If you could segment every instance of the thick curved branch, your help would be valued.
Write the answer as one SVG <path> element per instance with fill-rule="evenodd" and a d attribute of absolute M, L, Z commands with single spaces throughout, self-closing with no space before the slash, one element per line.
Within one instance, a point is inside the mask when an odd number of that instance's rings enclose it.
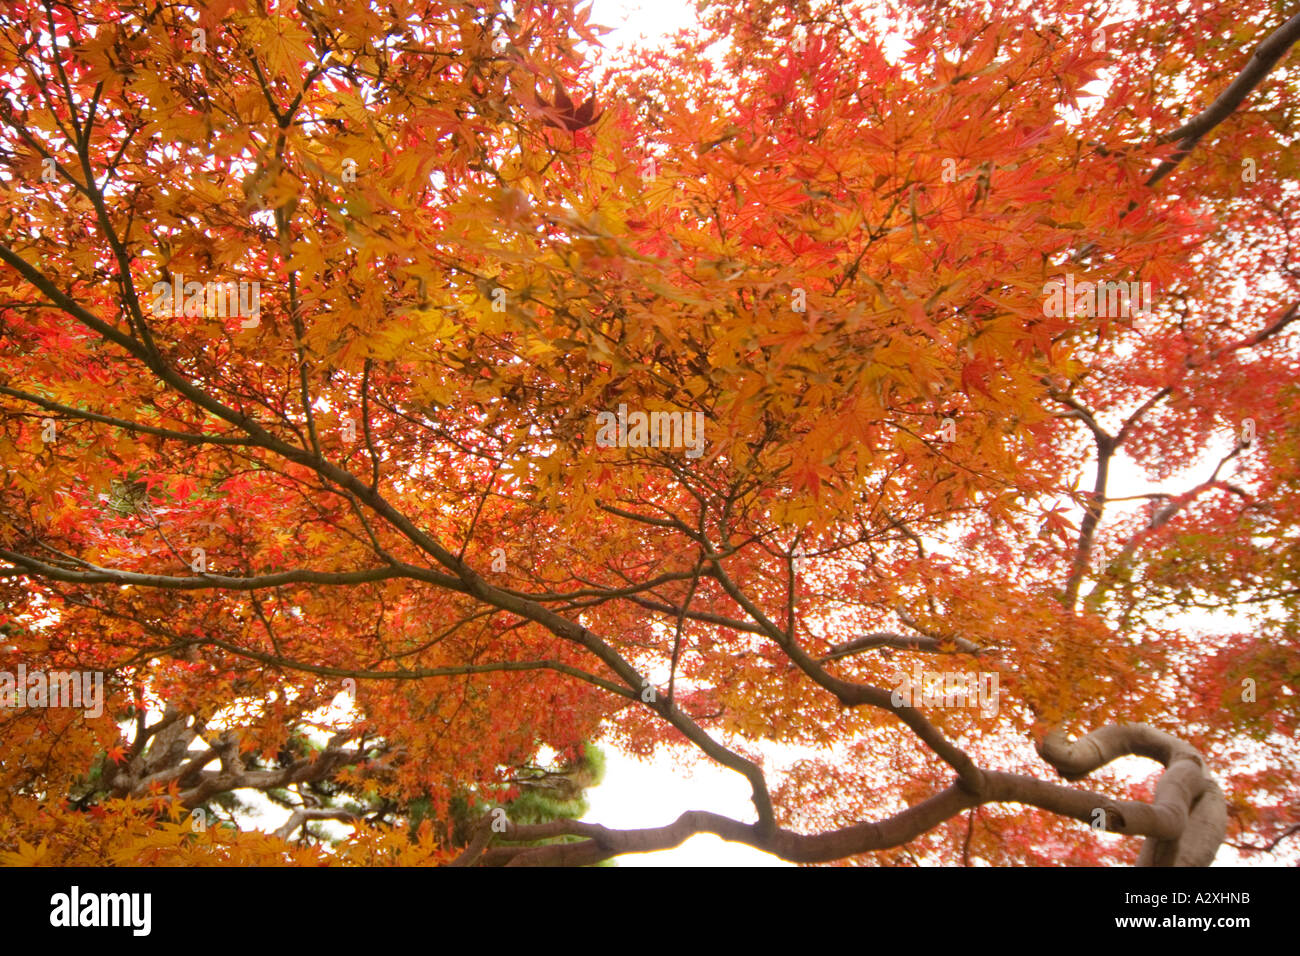
<path fill-rule="evenodd" d="M 687 812 L 668 826 L 634 830 L 612 830 L 603 826 L 572 820 L 559 820 L 533 825 L 508 824 L 503 839 L 526 841 L 569 835 L 588 837 L 583 842 L 530 847 L 495 847 L 482 854 L 483 865 L 588 865 L 625 853 L 652 852 L 675 847 L 696 834 L 711 833 L 727 841 L 744 843 L 793 862 L 809 863 L 824 862 L 905 843 L 974 805 L 977 800 L 957 787 L 951 787 L 883 821 L 858 824 L 828 833 L 807 835 L 779 828 L 765 834 L 759 827 L 713 813 L 700 811 Z"/>
<path fill-rule="evenodd" d="M 971 808 L 988 803 L 1021 803 L 1092 824 L 1097 810 L 1104 810 L 1107 831 L 1148 837 L 1147 845 L 1179 840 L 1187 817 L 1159 799 L 1153 804 L 1113 798 L 1020 775 L 983 770 L 984 790 L 978 797 L 956 784 L 885 820 L 857 824 L 824 833 L 802 834 L 781 828 L 765 834 L 755 826 L 701 810 L 686 813 L 664 827 L 633 830 L 613 830 L 600 825 L 565 819 L 534 825 L 508 824 L 501 838 L 512 841 L 532 841 L 569 835 L 587 838 L 580 842 L 531 847 L 493 847 L 480 856 L 483 865 L 589 865 L 625 853 L 653 852 L 672 848 L 700 833 L 710 833 L 728 841 L 742 843 L 795 863 L 820 863 L 901 845 Z M 1188 830 L 1210 814 L 1192 815 Z M 1178 865 L 1201 865 L 1180 860 Z"/>
<path fill-rule="evenodd" d="M 1149 834 L 1139 858 L 1138 866 L 1209 866 L 1226 834 L 1227 812 L 1224 795 L 1205 767 L 1201 754 L 1185 742 L 1148 725 L 1130 723 L 1105 726 L 1072 743 L 1058 730 L 1051 731 L 1038 745 L 1039 754 L 1067 780 L 1077 780 L 1121 756 L 1136 755 L 1155 760 L 1167 767 L 1156 786 L 1153 808 L 1165 819 L 1177 821 L 1176 829 Z"/>

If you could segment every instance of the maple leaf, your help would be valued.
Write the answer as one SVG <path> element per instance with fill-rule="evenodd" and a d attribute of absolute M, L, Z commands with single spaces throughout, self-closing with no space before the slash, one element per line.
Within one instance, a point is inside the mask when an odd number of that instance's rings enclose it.
<path fill-rule="evenodd" d="M 565 89 L 561 80 L 554 78 L 554 102 L 548 101 L 539 94 L 536 98 L 537 104 L 546 116 L 548 124 L 572 132 L 593 125 L 603 114 L 597 111 L 597 101 L 594 93 L 580 105 L 575 108 L 573 101 Z"/>
<path fill-rule="evenodd" d="M 995 365 L 985 357 L 978 358 L 962 363 L 961 380 L 963 390 L 970 392 L 977 392 L 992 397 L 988 387 L 989 379 Z"/>

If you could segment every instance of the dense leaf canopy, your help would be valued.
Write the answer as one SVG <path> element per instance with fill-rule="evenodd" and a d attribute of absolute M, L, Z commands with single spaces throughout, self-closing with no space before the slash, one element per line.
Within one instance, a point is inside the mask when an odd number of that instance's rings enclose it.
<path fill-rule="evenodd" d="M 277 3 L 15 2 L 0 12 L 0 628 L 0 670 L 105 674 L 103 713 L 30 701 L 0 710 L 0 851 L 9 862 L 589 863 L 711 832 L 802 862 L 1207 863 L 1223 841 L 1284 852 L 1295 823 L 1300 389 L 1297 385 L 1300 71 L 1290 51 L 1300 25 L 1280 3 L 902 2 L 887 16 L 848 1 L 702 3 L 700 28 L 601 72 L 591 65 L 601 32 L 572 1 L 468 5 L 417 0 Z M 748 821 L 694 812 L 661 829 L 621 832 L 522 811 L 500 826 L 492 808 L 582 768 L 583 742 L 600 738 L 641 756 L 665 745 L 689 748 L 746 777 L 754 794 Z M 353 826 L 344 843 L 193 824 L 186 814 L 248 789 Z M 980 705 L 894 693 L 917 668 L 981 691 Z M 1155 759 L 1138 776 L 1094 769 L 1125 754 Z"/>

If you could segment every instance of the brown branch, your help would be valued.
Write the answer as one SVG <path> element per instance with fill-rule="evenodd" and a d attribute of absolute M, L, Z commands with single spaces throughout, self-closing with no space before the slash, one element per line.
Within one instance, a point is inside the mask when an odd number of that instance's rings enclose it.
<path fill-rule="evenodd" d="M 1151 811 L 1158 816 L 1160 828 L 1144 831 L 1148 835 L 1138 860 L 1138 866 L 1209 866 L 1225 836 L 1227 821 L 1226 801 L 1216 782 L 1211 778 L 1198 751 L 1181 740 L 1148 725 L 1129 723 L 1105 726 L 1071 743 L 1059 729 L 1049 732 L 1038 745 L 1039 754 L 1066 780 L 1077 780 L 1106 764 L 1125 755 L 1139 755 L 1158 761 L 1166 767 L 1157 784 Z"/>
<path fill-rule="evenodd" d="M 352 571 L 327 572 L 302 569 L 248 577 L 237 577 L 206 573 L 192 577 L 146 574 L 92 566 L 83 571 L 65 569 L 7 549 L 0 549 L 0 557 L 13 563 L 15 568 L 0 568 L 0 576 L 37 575 L 43 578 L 81 584 L 114 583 L 173 590 L 194 590 L 218 588 L 229 590 L 256 590 L 297 583 L 332 585 L 353 585 L 409 575 L 407 567 L 381 567 Z"/>
<path fill-rule="evenodd" d="M 906 635 L 890 632 L 873 632 L 861 635 L 849 641 L 833 646 L 828 654 L 818 659 L 818 663 L 824 664 L 834 660 L 868 650 L 884 647 L 902 650 L 912 650 L 936 653 L 956 653 L 979 654 L 983 649 L 973 642 L 959 637 L 946 642 L 943 638 L 924 635 Z M 943 646 L 947 642 L 955 646 L 955 651 L 944 651 Z"/>
<path fill-rule="evenodd" d="M 287 839 L 300 827 L 311 821 L 318 820 L 337 820 L 347 822 L 354 822 L 360 818 L 355 812 L 340 808 L 319 808 L 304 807 L 295 809 L 285 824 L 275 831 L 274 836 L 281 839 Z"/>
<path fill-rule="evenodd" d="M 101 423 L 127 430 L 191 444 L 240 445 L 253 444 L 249 439 L 236 436 L 209 435 L 201 433 L 183 432 L 142 424 L 60 404 L 33 394 L 0 385 L 0 393 L 37 405 L 48 411 L 56 412 L 70 418 Z"/>
<path fill-rule="evenodd" d="M 933 752 L 957 771 L 962 787 L 973 793 L 979 793 L 983 785 L 982 773 L 967 754 L 946 738 L 941 731 L 913 706 L 894 704 L 891 693 L 887 690 L 869 685 L 856 683 L 831 675 L 787 634 L 771 621 L 738 587 L 721 564 L 721 555 L 703 540 L 708 558 L 713 562 L 715 578 L 724 589 L 786 654 L 794 664 L 820 686 L 834 694 L 841 703 L 847 706 L 867 705 L 891 712 L 913 731 Z"/>
<path fill-rule="evenodd" d="M 267 664 L 319 675 L 362 680 L 411 680 L 503 672 L 514 672 L 534 670 L 549 670 L 571 676 L 625 698 L 639 700 L 637 693 L 560 661 L 546 659 L 452 666 L 437 668 L 407 669 L 395 671 L 383 671 L 315 665 L 292 659 L 239 647 L 216 638 L 209 637 L 195 643 L 210 644 L 236 655 Z"/>
<path fill-rule="evenodd" d="M 882 821 L 860 823 L 818 834 L 803 834 L 784 829 L 767 831 L 714 813 L 692 810 L 665 827 L 616 831 L 600 825 L 565 819 L 534 825 L 508 824 L 501 838 L 511 841 L 531 841 L 571 835 L 587 838 L 580 842 L 533 847 L 495 847 L 481 855 L 482 865 L 589 865 L 621 854 L 653 852 L 672 848 L 700 833 L 710 833 L 729 841 L 743 843 L 795 863 L 827 862 L 904 844 L 957 815 L 987 803 L 1022 803 L 1092 824 L 1097 809 L 1104 810 L 1107 831 L 1148 837 L 1147 846 L 1183 843 L 1209 846 L 1200 829 L 1212 824 L 1213 813 L 1198 812 L 1198 808 L 1212 809 L 1213 799 L 1201 799 L 1190 814 L 1179 811 L 1186 779 L 1172 779 L 1158 787 L 1155 804 L 1115 799 L 1099 794 L 1000 771 L 984 771 L 984 791 L 978 796 L 956 784 Z M 1149 727 L 1139 732 L 1133 752 L 1186 764 L 1192 748 Z M 1071 774 L 1092 766 L 1092 738 L 1110 739 L 1118 728 L 1108 727 L 1063 753 L 1052 748 L 1059 745 L 1056 738 L 1046 746 Z M 1189 856 L 1179 855 L 1175 865 L 1202 865 Z M 1188 776 L 1184 770 L 1177 770 L 1177 778 Z"/>
<path fill-rule="evenodd" d="M 1229 842 L 1229 845 L 1241 850 L 1252 852 L 1270 852 L 1282 842 L 1291 836 L 1300 833 L 1300 822 L 1287 827 L 1281 834 L 1264 846 L 1246 843 Z"/>
<path fill-rule="evenodd" d="M 1158 182 L 1176 167 L 1208 132 L 1228 118 L 1240 105 L 1251 91 L 1262 82 L 1277 63 L 1300 37 L 1300 13 L 1297 13 L 1256 47 L 1245 67 L 1212 104 L 1184 125 L 1159 137 L 1159 143 L 1178 142 L 1177 150 L 1160 164 L 1145 182 L 1150 186 Z"/>

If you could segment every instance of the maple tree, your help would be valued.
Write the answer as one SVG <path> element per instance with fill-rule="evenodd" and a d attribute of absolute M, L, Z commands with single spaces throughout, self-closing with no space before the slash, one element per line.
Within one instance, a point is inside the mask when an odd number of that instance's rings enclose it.
<path fill-rule="evenodd" d="M 843 2 L 703 4 L 699 29 L 598 75 L 588 55 L 601 33 L 576 3 L 156 3 L 17 1 L 0 11 L 0 246 L 1 670 L 104 672 L 103 714 L 34 705 L 0 710 L 0 854 L 14 863 L 593 863 L 711 833 L 797 861 L 1208 864 L 1224 842 L 1283 853 L 1296 826 L 1297 524 L 1296 159 L 1298 18 L 1276 3 L 1078 3 L 903 2 L 888 20 Z M 753 821 L 694 811 L 663 827 L 626 832 L 502 805 L 582 764 L 583 742 L 601 739 L 643 756 L 664 745 L 692 748 L 752 785 Z M 916 666 L 962 678 L 997 675 L 993 709 L 899 699 L 898 681 Z M 279 794 L 296 816 L 277 834 L 191 822 L 244 789 Z M 1193 475 L 1176 493 L 1116 496 L 1110 474 L 1124 462 L 1156 482 Z M 1097 283 L 1150 284 L 1152 309 L 1105 308 Z M 296 828 L 320 817 L 350 822 L 354 834 L 334 848 Z M 1249 627 L 1222 630 L 1187 622 L 1193 608 L 1249 613 Z M 1099 767 L 1131 754 L 1165 766 L 1137 783 Z M 697 413 L 705 423 L 702 455 L 670 446 Z M 620 409 L 617 441 L 598 441 L 598 416 Z M 800 758 L 775 768 L 774 745 L 797 748 Z M 1074 302 L 1045 306 L 1068 277 Z M 631 421 L 656 412 L 654 436 Z"/>

